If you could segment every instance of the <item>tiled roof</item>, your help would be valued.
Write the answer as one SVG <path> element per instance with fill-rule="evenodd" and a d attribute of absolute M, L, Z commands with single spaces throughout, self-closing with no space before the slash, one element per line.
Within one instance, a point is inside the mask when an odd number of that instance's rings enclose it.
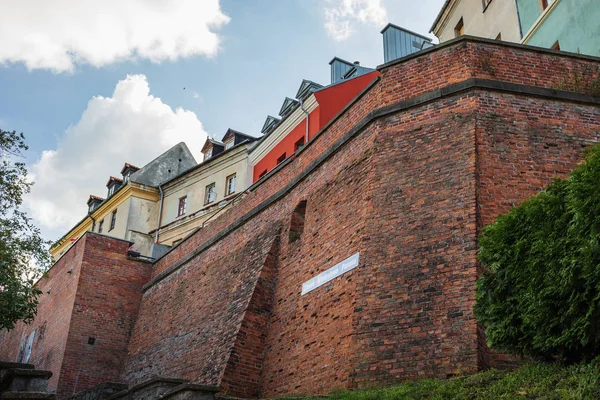
<path fill-rule="evenodd" d="M 122 175 L 127 168 L 128 168 L 136 170 L 136 171 L 140 169 L 140 168 L 131 164 L 127 163 L 125 163 L 124 166 L 121 171 L 121 173 Z"/>
<path fill-rule="evenodd" d="M 106 185 L 107 186 L 108 186 L 112 183 L 110 182 L 116 181 L 114 182 L 122 183 L 123 181 L 122 179 L 112 176 L 111 175 Z"/>
<path fill-rule="evenodd" d="M 92 195 L 90 195 L 87 203 L 88 204 L 93 200 L 95 200 L 100 201 L 100 202 L 105 200 L 105 199 L 98 196 Z"/>

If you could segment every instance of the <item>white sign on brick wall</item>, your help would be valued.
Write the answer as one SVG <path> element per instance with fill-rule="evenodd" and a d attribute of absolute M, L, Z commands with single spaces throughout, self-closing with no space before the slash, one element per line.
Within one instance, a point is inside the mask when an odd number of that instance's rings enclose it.
<path fill-rule="evenodd" d="M 359 262 L 359 256 L 360 252 L 355 254 L 320 274 L 302 284 L 302 290 L 301 295 L 304 295 L 309 292 L 319 287 L 337 277 L 357 267 Z"/>

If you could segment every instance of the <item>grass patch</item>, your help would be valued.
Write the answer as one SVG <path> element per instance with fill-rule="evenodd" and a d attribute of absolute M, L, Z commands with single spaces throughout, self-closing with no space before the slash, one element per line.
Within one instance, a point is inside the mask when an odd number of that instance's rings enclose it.
<path fill-rule="evenodd" d="M 364 390 L 334 393 L 327 398 L 331 400 L 372 400 L 429 399 L 433 400 L 444 399 L 543 399 L 547 400 L 592 399 L 600 399 L 600 357 L 594 361 L 566 367 L 558 364 L 535 364 L 527 365 L 513 371 L 501 371 L 492 369 L 464 378 L 448 380 L 425 380 L 398 385 L 383 389 Z"/>

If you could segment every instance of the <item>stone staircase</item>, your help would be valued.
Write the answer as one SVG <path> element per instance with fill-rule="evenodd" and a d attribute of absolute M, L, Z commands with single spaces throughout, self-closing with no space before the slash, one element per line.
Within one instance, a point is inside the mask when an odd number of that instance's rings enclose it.
<path fill-rule="evenodd" d="M 163 377 L 157 377 L 128 388 L 125 384 L 110 382 L 103 383 L 68 398 L 70 400 L 215 400 L 215 394 L 219 391 L 219 387 L 194 384 L 182 379 Z M 0 362 L 0 400 L 56 400 L 56 395 L 48 392 L 48 380 L 52 375 L 51 371 L 36 370 L 32 364 Z"/>
<path fill-rule="evenodd" d="M 215 394 L 219 391 L 219 387 L 202 385 L 191 383 L 185 380 L 165 377 L 157 377 L 128 388 L 126 385 L 114 383 L 105 383 L 70 397 L 68 400 L 215 400 Z M 123 390 L 115 392 L 117 388 L 122 388 Z"/>
<path fill-rule="evenodd" d="M 0 362 L 0 400 L 16 399 L 37 400 L 55 400 L 55 394 L 47 393 L 48 380 L 52 375 L 51 371 L 36 370 L 32 364 Z"/>

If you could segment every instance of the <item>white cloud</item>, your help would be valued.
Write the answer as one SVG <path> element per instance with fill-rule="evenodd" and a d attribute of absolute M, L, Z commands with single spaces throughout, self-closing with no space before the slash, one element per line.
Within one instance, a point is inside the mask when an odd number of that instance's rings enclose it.
<path fill-rule="evenodd" d="M 151 94 L 145 75 L 130 75 L 117 83 L 112 97 L 93 97 L 77 123 L 67 129 L 54 150 L 44 151 L 39 159 L 30 169 L 30 176 L 35 183 L 30 194 L 24 200 L 25 208 L 43 230 L 48 237 L 63 234 L 82 218 L 87 212 L 86 202 L 90 194 L 106 197 L 106 183 L 110 175 L 118 176 L 125 161 L 141 167 L 177 143 L 184 141 L 192 152 L 197 161 L 201 160 L 200 150 L 207 136 L 201 123 L 193 112 L 179 108 L 175 110 Z"/>
<path fill-rule="evenodd" d="M 198 55 L 215 56 L 219 46 L 219 38 L 214 30 L 230 21 L 220 8 L 219 0 L 4 0 L 0 0 L 0 63 L 23 62 L 30 69 L 49 69 L 59 72 L 72 71 L 78 63 L 86 63 L 98 67 L 123 60 L 141 58 L 157 62 Z"/>
<path fill-rule="evenodd" d="M 387 21 L 387 13 L 380 0 L 329 0 L 330 5 L 324 9 L 325 17 L 325 27 L 330 37 L 338 41 L 346 40 L 354 31 L 353 27 L 355 23 L 367 23 L 383 27 Z"/>

